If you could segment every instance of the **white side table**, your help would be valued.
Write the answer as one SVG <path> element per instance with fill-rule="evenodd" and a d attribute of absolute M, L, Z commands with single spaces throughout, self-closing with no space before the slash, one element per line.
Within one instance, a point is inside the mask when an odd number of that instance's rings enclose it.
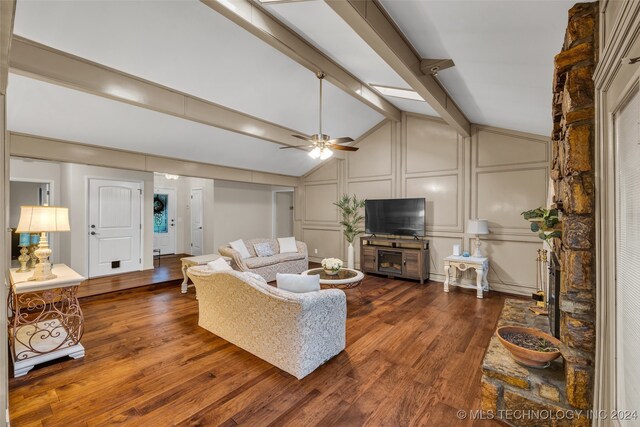
<path fill-rule="evenodd" d="M 78 359 L 85 355 L 85 348 L 79 343 L 84 331 L 83 315 L 77 296 L 77 288 L 85 278 L 64 264 L 55 264 L 51 271 L 58 277 L 44 281 L 28 281 L 34 271 L 17 273 L 15 268 L 10 270 L 11 287 L 8 299 L 9 325 L 9 343 L 14 366 L 14 376 L 18 377 L 27 374 L 36 364 L 67 356 Z"/>
<path fill-rule="evenodd" d="M 489 261 L 487 257 L 466 257 L 450 255 L 444 259 L 445 280 L 444 285 L 444 291 L 449 293 L 449 286 L 453 285 L 461 287 L 476 289 L 477 291 L 477 298 L 483 299 L 483 290 L 489 290 L 489 287 L 487 277 L 489 269 Z M 463 272 L 470 268 L 473 268 L 476 273 L 476 285 L 467 285 L 458 280 L 458 271 Z M 452 267 L 456 270 L 454 281 L 450 281 L 450 271 Z"/>
<path fill-rule="evenodd" d="M 193 266 L 204 265 L 219 258 L 223 258 L 228 264 L 231 260 L 231 258 L 223 256 L 216 254 L 205 254 L 207 255 L 193 256 L 189 257 L 181 258 L 182 265 L 183 281 L 181 284 L 181 293 L 187 293 L 188 285 L 188 279 L 187 272 L 188 268 Z"/>

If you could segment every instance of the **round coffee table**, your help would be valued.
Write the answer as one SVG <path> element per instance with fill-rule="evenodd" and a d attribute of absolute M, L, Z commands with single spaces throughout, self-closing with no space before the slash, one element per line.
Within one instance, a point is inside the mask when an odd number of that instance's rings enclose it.
<path fill-rule="evenodd" d="M 332 288 L 344 288 L 349 289 L 357 287 L 360 284 L 364 277 L 363 273 L 356 270 L 345 268 L 340 269 L 336 275 L 329 275 L 321 268 L 306 270 L 300 274 L 305 275 L 320 275 L 320 284 L 326 285 Z"/>

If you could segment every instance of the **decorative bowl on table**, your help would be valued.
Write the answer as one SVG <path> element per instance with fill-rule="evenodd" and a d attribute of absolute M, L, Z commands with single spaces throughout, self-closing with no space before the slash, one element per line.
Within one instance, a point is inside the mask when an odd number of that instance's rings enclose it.
<path fill-rule="evenodd" d="M 496 332 L 498 338 L 505 348 L 509 351 L 516 362 L 525 366 L 535 368 L 544 368 L 549 366 L 550 362 L 554 360 L 561 355 L 560 350 L 560 341 L 554 337 L 537 329 L 515 326 L 502 326 Z"/>
<path fill-rule="evenodd" d="M 322 267 L 327 275 L 331 275 L 332 276 L 338 274 L 343 265 L 342 259 L 334 258 L 324 258 L 321 263 Z"/>

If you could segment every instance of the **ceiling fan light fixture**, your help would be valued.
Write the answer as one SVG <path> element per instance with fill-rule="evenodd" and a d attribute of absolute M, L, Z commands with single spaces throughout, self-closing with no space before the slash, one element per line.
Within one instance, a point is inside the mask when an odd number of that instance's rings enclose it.
<path fill-rule="evenodd" d="M 317 146 L 313 148 L 308 154 L 312 159 L 317 159 L 321 157 L 321 151 L 320 147 Z"/>
<path fill-rule="evenodd" d="M 324 147 L 326 148 L 321 149 L 320 156 L 320 160 L 325 160 L 329 158 L 333 155 L 333 153 L 331 149 Z"/>

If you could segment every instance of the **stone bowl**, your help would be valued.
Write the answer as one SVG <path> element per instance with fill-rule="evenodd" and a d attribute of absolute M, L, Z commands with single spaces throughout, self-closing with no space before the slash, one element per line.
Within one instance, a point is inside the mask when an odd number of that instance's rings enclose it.
<path fill-rule="evenodd" d="M 510 333 L 523 333 L 531 335 L 535 337 L 545 339 L 559 349 L 561 344 L 558 339 L 537 329 L 515 326 L 502 326 L 496 331 L 496 335 L 505 348 L 510 352 L 515 361 L 525 366 L 535 368 L 544 368 L 549 366 L 550 362 L 554 360 L 561 355 L 559 350 L 547 352 L 533 350 L 525 348 L 510 342 L 504 339 L 503 335 Z"/>

